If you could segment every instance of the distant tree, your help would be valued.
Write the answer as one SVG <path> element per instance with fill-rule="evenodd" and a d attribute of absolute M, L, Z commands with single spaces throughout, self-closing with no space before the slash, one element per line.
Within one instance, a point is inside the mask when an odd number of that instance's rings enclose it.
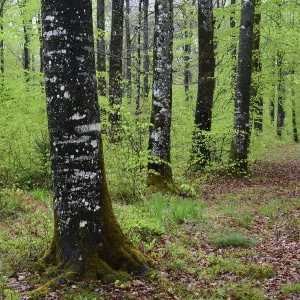
<path fill-rule="evenodd" d="M 48 121 L 50 139 L 54 200 L 54 236 L 49 253 L 45 257 L 45 262 L 63 268 L 62 272 L 67 275 L 59 280 L 60 284 L 75 279 L 92 279 L 104 282 L 114 281 L 122 274 L 113 270 L 139 273 L 148 270 L 149 259 L 142 255 L 123 234 L 113 213 L 110 196 L 107 187 L 100 130 L 95 63 L 92 15 L 92 2 L 88 0 L 70 2 L 69 0 L 43 0 L 42 5 L 43 36 L 46 95 L 47 99 Z M 53 280 L 48 285 L 55 285 L 58 280 Z"/>
<path fill-rule="evenodd" d="M 254 129 L 258 131 L 258 132 L 262 132 L 263 120 L 263 99 L 261 93 L 261 74 L 262 68 L 260 48 L 260 34 L 261 12 L 261 0 L 256 0 L 255 8 L 254 25 L 253 48 L 252 75 L 251 98 L 252 102 L 251 107 L 252 118 L 254 123 Z"/>
<path fill-rule="evenodd" d="M 299 141 L 299 138 L 298 133 L 297 126 L 296 109 L 295 100 L 293 97 L 292 104 L 292 116 L 293 132 L 293 138 L 296 143 L 300 142 Z"/>
<path fill-rule="evenodd" d="M 0 3 L 0 37 L 1 35 L 0 44 L 0 96 L 3 96 L 4 88 L 4 47 L 3 30 L 4 30 L 3 23 L 3 13 L 4 7 L 6 0 L 2 0 Z"/>
<path fill-rule="evenodd" d="M 278 77 L 277 92 L 278 96 L 277 107 L 277 121 L 276 128 L 277 136 L 281 138 L 285 119 L 285 115 L 284 104 L 285 98 L 284 75 L 283 64 L 284 52 L 279 50 L 277 52 L 277 61 Z"/>
<path fill-rule="evenodd" d="M 237 72 L 236 92 L 234 118 L 234 126 L 235 134 L 231 149 L 230 155 L 234 165 L 234 171 L 238 174 L 242 174 L 248 171 L 248 156 L 249 146 L 250 120 L 249 116 L 250 100 L 251 76 L 252 55 L 253 43 L 254 11 L 255 13 L 255 0 L 242 0 L 241 9 L 240 31 L 239 38 L 238 65 Z"/>
<path fill-rule="evenodd" d="M 130 21 L 130 7 L 129 0 L 126 0 L 125 11 L 126 11 L 125 20 L 126 41 L 126 70 L 125 68 L 126 76 L 126 87 L 127 92 L 128 102 L 131 102 L 132 94 L 132 69 L 131 71 L 132 66 L 131 51 L 132 51 L 131 40 Z"/>
<path fill-rule="evenodd" d="M 142 4 L 143 0 L 139 0 L 138 9 L 138 17 L 137 36 L 137 53 L 136 72 L 136 107 L 135 114 L 139 116 L 140 111 L 141 91 L 141 45 L 141 32 L 142 12 Z"/>
<path fill-rule="evenodd" d="M 120 119 L 119 111 L 119 107 L 122 103 L 122 66 L 123 44 L 123 32 L 124 4 L 124 0 L 113 0 L 112 3 L 112 9 L 111 32 L 110 51 L 109 74 L 109 103 L 112 109 L 109 119 L 113 127 L 118 126 Z"/>
<path fill-rule="evenodd" d="M 27 1 L 27 0 L 20 1 L 18 0 L 17 2 L 19 6 L 23 20 L 23 27 L 24 41 L 24 45 L 23 64 L 24 68 L 26 77 L 26 81 L 30 80 L 29 79 L 30 63 L 30 54 L 29 45 L 30 41 L 29 28 L 29 23 L 31 23 L 31 20 L 27 20 L 26 17 L 27 19 L 26 13 L 24 8 L 26 7 Z"/>
<path fill-rule="evenodd" d="M 144 77 L 143 92 L 143 96 L 147 98 L 148 98 L 149 92 L 149 70 L 150 66 L 149 49 L 148 51 L 149 45 L 149 20 L 148 16 L 149 12 L 149 0 L 143 0 L 143 61 Z"/>
<path fill-rule="evenodd" d="M 170 156 L 171 144 L 170 139 L 172 104 L 172 74 L 173 44 L 173 0 L 155 0 L 155 20 L 154 43 L 154 53 L 153 86 L 152 107 L 151 118 L 150 122 L 154 125 L 150 129 L 149 149 L 152 157 L 152 161 L 148 163 L 148 185 L 159 190 L 168 190 L 172 184 L 172 170 L 170 164 Z"/>
<path fill-rule="evenodd" d="M 100 94 L 100 95 L 105 96 L 106 94 L 106 80 L 105 76 L 106 70 L 106 51 L 105 46 L 106 48 L 105 41 L 105 1 L 103 0 L 97 0 L 97 28 L 99 32 L 98 34 L 97 43 L 97 70 L 100 74 L 98 80 L 98 90 Z"/>
<path fill-rule="evenodd" d="M 195 114 L 195 130 L 193 136 L 193 148 L 192 150 L 195 161 L 195 167 L 199 169 L 204 167 L 210 160 L 210 153 L 207 134 L 211 129 L 212 109 L 213 105 L 214 85 L 215 58 L 214 49 L 214 36 L 213 13 L 213 5 L 212 0 L 198 0 L 198 41 L 199 45 L 198 58 L 198 90 Z"/>

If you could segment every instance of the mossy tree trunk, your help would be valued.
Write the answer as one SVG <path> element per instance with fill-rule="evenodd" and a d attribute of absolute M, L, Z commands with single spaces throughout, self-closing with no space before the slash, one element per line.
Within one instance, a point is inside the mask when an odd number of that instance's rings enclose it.
<path fill-rule="evenodd" d="M 235 134 L 230 154 L 234 167 L 234 171 L 237 174 L 243 174 L 248 172 L 248 159 L 250 124 L 249 116 L 250 100 L 251 76 L 252 55 L 253 43 L 253 35 L 255 4 L 255 0 L 243 0 L 241 6 L 240 34 L 239 37 L 238 65 L 237 72 L 236 95 L 235 100 L 234 125 Z"/>
<path fill-rule="evenodd" d="M 199 67 L 198 72 L 198 90 L 195 114 L 195 130 L 193 134 L 193 145 L 192 152 L 194 161 L 194 167 L 197 169 L 201 169 L 210 162 L 210 154 L 208 142 L 208 137 L 207 133 L 211 131 L 211 124 L 214 89 L 214 77 L 215 65 L 214 42 L 213 9 L 212 0 L 198 0 L 198 38 L 199 46 L 198 63 Z"/>
<path fill-rule="evenodd" d="M 170 141 L 171 123 L 172 101 L 172 79 L 173 39 L 173 1 L 169 0 L 155 0 L 155 20 L 154 43 L 154 55 L 153 86 L 152 107 L 151 118 L 150 122 L 154 125 L 150 128 L 149 149 L 153 160 L 148 165 L 148 185 L 158 190 L 169 190 L 172 185 L 172 170 L 170 164 L 170 155 L 171 145 Z"/>
<path fill-rule="evenodd" d="M 106 76 L 105 78 L 106 70 L 106 66 L 105 33 L 105 1 L 103 0 L 97 0 L 97 27 L 99 32 L 97 40 L 97 71 L 99 72 L 98 83 L 98 91 L 100 95 L 105 96 L 106 96 Z"/>
<path fill-rule="evenodd" d="M 45 82 L 47 101 L 48 122 L 51 148 L 51 160 L 54 196 L 54 236 L 51 248 L 45 257 L 45 262 L 56 265 L 72 274 L 72 278 L 100 279 L 104 281 L 109 281 L 115 270 L 140 273 L 146 270 L 149 259 L 142 255 L 123 234 L 113 213 L 110 196 L 107 188 L 104 165 L 98 106 L 92 19 L 92 2 L 88 0 L 71 2 L 67 0 L 43 0 L 42 5 L 43 37 L 43 53 L 45 72 Z"/>

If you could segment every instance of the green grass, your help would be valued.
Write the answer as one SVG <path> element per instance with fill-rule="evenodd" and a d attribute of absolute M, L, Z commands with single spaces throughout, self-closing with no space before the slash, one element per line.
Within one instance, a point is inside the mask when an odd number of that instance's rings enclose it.
<path fill-rule="evenodd" d="M 214 247 L 219 248 L 226 248 L 230 247 L 239 248 L 237 247 L 244 248 L 248 248 L 252 247 L 257 243 L 256 239 L 239 234 L 233 233 L 215 233 L 210 236 L 209 237 L 209 241 Z"/>
<path fill-rule="evenodd" d="M 292 284 L 287 284 L 282 286 L 282 289 L 285 294 L 294 293 L 300 293 L 300 283 L 296 283 Z"/>

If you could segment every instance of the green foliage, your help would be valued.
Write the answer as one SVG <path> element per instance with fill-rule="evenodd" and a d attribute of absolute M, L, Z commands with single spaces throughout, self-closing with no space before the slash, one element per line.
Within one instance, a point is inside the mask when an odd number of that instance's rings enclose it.
<path fill-rule="evenodd" d="M 214 247 L 219 248 L 237 247 L 244 248 L 249 248 L 253 246 L 257 243 L 257 240 L 253 238 L 234 233 L 214 233 L 216 234 L 212 234 L 209 238 L 209 241 Z"/>

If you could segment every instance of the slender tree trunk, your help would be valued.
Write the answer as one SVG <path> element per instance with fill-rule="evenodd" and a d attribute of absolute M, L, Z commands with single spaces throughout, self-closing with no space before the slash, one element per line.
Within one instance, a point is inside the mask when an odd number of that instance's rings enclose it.
<path fill-rule="evenodd" d="M 149 149 L 153 160 L 148 164 L 148 185 L 158 190 L 169 190 L 172 183 L 172 170 L 170 164 L 170 152 L 171 146 L 170 139 L 171 123 L 172 101 L 172 80 L 173 40 L 173 0 L 155 0 L 155 20 L 154 43 L 154 52 L 153 56 L 154 60 L 153 81 L 152 111 L 151 116 L 151 122 L 153 125 L 150 129 Z"/>
<path fill-rule="evenodd" d="M 106 72 L 106 56 L 105 51 L 106 53 L 105 46 L 105 1 L 103 0 L 97 0 L 97 27 L 99 31 L 99 34 L 97 40 L 97 71 L 99 72 L 98 83 L 98 91 L 101 96 L 106 96 L 106 80 L 105 76 Z"/>
<path fill-rule="evenodd" d="M 296 143 L 300 142 L 299 141 L 299 138 L 298 133 L 297 126 L 296 109 L 295 100 L 293 97 L 292 104 L 292 116 L 293 132 L 293 138 Z"/>
<path fill-rule="evenodd" d="M 203 168 L 210 160 L 210 153 L 208 143 L 208 138 L 207 134 L 211 129 L 211 123 L 213 102 L 214 86 L 214 76 L 215 64 L 214 45 L 213 6 L 212 0 L 199 0 L 198 5 L 199 5 L 198 12 L 198 30 L 199 52 L 198 91 L 195 115 L 195 130 L 193 136 L 193 148 L 192 150 L 196 160 L 195 165 L 196 168 Z"/>
<path fill-rule="evenodd" d="M 109 75 L 109 103 L 112 109 L 112 111 L 109 118 L 113 128 L 119 127 L 120 123 L 120 117 L 119 113 L 120 107 L 122 103 L 122 64 L 123 42 L 123 32 L 124 0 L 113 0 L 112 3 L 112 16 L 111 35 L 110 52 Z M 113 133 L 114 135 L 114 128 Z"/>
<path fill-rule="evenodd" d="M 130 21 L 130 7 L 129 0 L 126 0 L 126 15 L 125 19 L 126 39 L 126 81 L 127 89 L 126 87 L 127 92 L 128 102 L 131 103 L 132 93 L 132 71 L 131 73 L 132 65 L 131 52 L 132 48 L 131 43 Z"/>
<path fill-rule="evenodd" d="M 135 114 L 138 115 L 139 115 L 140 111 L 140 107 L 141 89 L 141 34 L 142 8 L 142 1 L 144 0 L 139 0 L 138 20 L 137 37 L 137 65 L 136 70 L 137 68 L 136 75 L 136 109 Z"/>
<path fill-rule="evenodd" d="M 2 36 L 0 40 L 0 93 L 1 99 L 3 99 L 4 93 L 4 48 L 3 31 L 4 29 L 3 24 L 3 9 L 4 8 L 0 7 L 0 35 Z"/>
<path fill-rule="evenodd" d="M 252 101 L 251 110 L 251 114 L 254 121 L 254 129 L 259 132 L 262 132 L 263 118 L 263 100 L 262 96 L 260 92 L 260 81 L 262 65 L 261 66 L 260 43 L 260 33 L 261 11 L 261 0 L 256 0 L 255 8 L 254 25 L 253 48 L 252 76 L 253 76 L 251 91 L 251 97 Z"/>
<path fill-rule="evenodd" d="M 38 30 L 40 45 L 40 73 L 43 73 L 44 72 L 43 59 L 42 54 L 43 56 L 42 40 L 42 33 L 41 16 L 39 13 L 37 18 L 38 26 Z"/>
<path fill-rule="evenodd" d="M 149 91 L 149 69 L 150 65 L 149 52 L 148 47 L 149 49 L 149 26 L 148 22 L 149 4 L 149 0 L 143 0 L 143 51 L 143 63 L 144 75 L 143 96 L 148 99 Z"/>
<path fill-rule="evenodd" d="M 144 257 L 123 234 L 113 213 L 110 197 L 108 192 L 105 174 L 99 116 L 93 35 L 92 12 L 92 2 L 87 0 L 71 2 L 67 0 L 43 0 L 42 7 L 44 59 L 49 133 L 50 137 L 54 200 L 54 237 L 50 251 L 45 257 L 45 262 L 57 265 L 67 270 L 66 276 L 52 281 L 47 285 L 54 289 L 58 282 L 64 283 L 73 279 L 92 279 L 106 282 L 118 280 L 122 274 L 112 270 L 120 270 L 139 273 L 147 269 L 148 258 Z"/>
<path fill-rule="evenodd" d="M 231 88 L 232 94 L 232 98 L 234 102 L 235 95 L 236 79 L 236 73 L 237 69 L 236 58 L 237 51 L 236 42 L 236 37 L 235 30 L 236 24 L 235 17 L 236 13 L 235 12 L 235 8 L 236 0 L 231 0 L 231 6 L 230 27 L 232 30 L 231 36 L 232 40 L 232 43 L 230 51 L 231 53 L 232 67 L 231 84 L 232 90 Z"/>
<path fill-rule="evenodd" d="M 278 95 L 278 99 L 277 106 L 278 104 L 277 117 L 277 124 L 276 129 L 278 137 L 281 137 L 285 119 L 284 100 L 285 96 L 284 88 L 284 84 L 283 63 L 283 58 L 284 54 L 282 51 L 278 51 L 277 54 L 277 58 L 278 78 L 278 83 L 277 87 Z"/>
<path fill-rule="evenodd" d="M 29 81 L 30 63 L 30 52 L 29 48 L 30 38 L 28 31 L 28 27 L 25 20 L 23 20 L 23 26 L 24 38 L 25 42 L 24 43 L 24 67 L 26 80 L 27 82 Z"/>
<path fill-rule="evenodd" d="M 186 30 L 184 33 L 184 38 L 188 40 L 188 42 L 183 46 L 184 56 L 184 85 L 186 101 L 188 101 L 191 99 L 190 90 L 190 85 L 191 73 L 190 69 L 191 49 L 191 44 L 189 40 L 191 39 L 191 32 L 190 32 Z"/>
<path fill-rule="evenodd" d="M 254 22 L 255 0 L 242 0 L 241 9 L 240 31 L 239 40 L 238 65 L 237 74 L 236 94 L 235 103 L 234 124 L 235 136 L 232 144 L 231 157 L 234 163 L 234 170 L 238 176 L 248 172 L 248 164 L 249 136 L 250 130 L 249 117 L 250 99 L 251 77 L 252 54 L 253 44 L 253 32 Z"/>

